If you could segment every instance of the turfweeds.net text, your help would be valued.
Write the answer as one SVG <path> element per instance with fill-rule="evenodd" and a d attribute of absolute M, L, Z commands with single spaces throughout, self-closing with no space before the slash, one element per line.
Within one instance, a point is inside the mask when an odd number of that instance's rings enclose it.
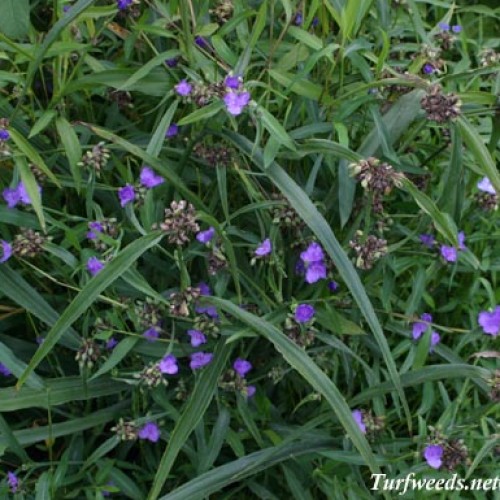
<path fill-rule="evenodd" d="M 416 473 L 409 473 L 406 477 L 394 479 L 388 479 L 386 474 L 372 474 L 371 478 L 373 482 L 372 490 L 398 492 L 399 495 L 404 495 L 408 491 L 420 490 L 431 491 L 500 491 L 500 477 L 488 478 L 481 478 L 466 480 L 455 474 L 450 478 L 446 479 L 424 478 L 416 479 Z"/>

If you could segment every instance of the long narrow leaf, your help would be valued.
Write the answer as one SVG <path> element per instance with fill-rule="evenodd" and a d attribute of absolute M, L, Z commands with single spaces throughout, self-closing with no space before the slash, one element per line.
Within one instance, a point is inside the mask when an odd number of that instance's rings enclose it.
<path fill-rule="evenodd" d="M 134 241 L 127 247 L 95 277 L 94 276 L 69 305 L 48 333 L 45 339 L 31 360 L 27 368 L 18 380 L 17 386 L 21 387 L 24 383 L 29 375 L 47 355 L 52 349 L 66 330 L 69 327 L 81 316 L 103 291 L 119 277 L 124 272 L 146 251 L 155 245 L 163 238 L 163 234 L 156 232 Z"/>

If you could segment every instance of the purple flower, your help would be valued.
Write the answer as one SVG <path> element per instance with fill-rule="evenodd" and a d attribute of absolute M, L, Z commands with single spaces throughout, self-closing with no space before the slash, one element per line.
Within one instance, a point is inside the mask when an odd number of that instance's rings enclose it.
<path fill-rule="evenodd" d="M 152 422 L 148 422 L 139 430 L 138 435 L 139 439 L 148 440 L 155 443 L 158 441 L 161 435 L 161 432 L 157 424 Z"/>
<path fill-rule="evenodd" d="M 314 307 L 308 304 L 302 304 L 298 305 L 295 311 L 295 320 L 300 323 L 304 323 L 308 322 L 313 318 L 315 314 L 315 310 Z"/>
<path fill-rule="evenodd" d="M 270 239 L 268 238 L 263 241 L 257 248 L 254 252 L 255 256 L 261 257 L 266 256 L 270 254 L 272 250 L 272 245 Z"/>
<path fill-rule="evenodd" d="M 97 275 L 104 267 L 104 265 L 96 256 L 89 258 L 87 262 L 87 269 L 90 273 L 93 276 Z"/>
<path fill-rule="evenodd" d="M 140 176 L 140 184 L 149 189 L 153 188 L 165 182 L 165 179 L 161 176 L 156 174 L 151 168 L 145 166 L 141 169 Z"/>
<path fill-rule="evenodd" d="M 429 466 L 435 469 L 439 469 L 442 464 L 442 457 L 444 452 L 444 448 L 439 445 L 428 445 L 424 450 L 423 455 Z"/>
<path fill-rule="evenodd" d="M 240 76 L 234 75 L 227 75 L 224 81 L 225 86 L 228 88 L 235 90 L 239 89 L 240 86 L 242 82 L 242 78 Z"/>
<path fill-rule="evenodd" d="M 363 421 L 363 415 L 361 411 L 359 410 L 354 410 L 353 412 L 352 410 L 352 415 L 360 430 L 363 434 L 366 434 L 366 426 L 364 422 Z"/>
<path fill-rule="evenodd" d="M 189 83 L 184 79 L 178 84 L 175 87 L 176 92 L 181 96 L 187 96 L 191 93 L 192 89 L 192 85 Z"/>
<path fill-rule="evenodd" d="M 119 10 L 124 10 L 128 8 L 133 2 L 133 0 L 117 0 L 117 6 Z"/>
<path fill-rule="evenodd" d="M 435 332 L 437 331 L 432 331 L 429 352 L 433 352 L 433 347 L 440 343 L 441 338 L 440 337 L 439 333 Z"/>
<path fill-rule="evenodd" d="M 15 473 L 14 473 L 10 471 L 7 473 L 8 483 L 12 493 L 16 493 L 18 489 L 19 485 L 19 481 Z"/>
<path fill-rule="evenodd" d="M 481 327 L 485 333 L 490 335 L 497 336 L 500 331 L 500 306 L 497 306 L 492 312 L 484 311 L 480 312 L 478 318 L 478 322 Z"/>
<path fill-rule="evenodd" d="M 129 203 L 134 201 L 135 199 L 135 190 L 133 186 L 129 184 L 125 184 L 127 185 L 123 187 L 118 190 L 118 194 L 120 201 L 121 206 L 124 207 Z"/>
<path fill-rule="evenodd" d="M 322 279 L 326 279 L 327 275 L 327 270 L 325 264 L 322 262 L 314 262 L 309 265 L 306 270 L 306 274 L 305 279 L 307 283 L 312 284 Z"/>
<path fill-rule="evenodd" d="M 215 234 L 215 228 L 211 226 L 207 230 L 199 232 L 196 236 L 196 239 L 201 243 L 208 244 L 213 238 Z"/>
<path fill-rule="evenodd" d="M 455 247 L 442 245 L 440 249 L 441 256 L 448 262 L 456 262 L 457 258 L 457 250 Z"/>
<path fill-rule="evenodd" d="M 150 328 L 146 330 L 143 334 L 143 338 L 144 336 L 148 342 L 153 342 L 157 340 L 160 332 L 154 327 L 150 327 Z"/>
<path fill-rule="evenodd" d="M 427 330 L 428 327 L 430 322 L 432 322 L 432 315 L 428 313 L 423 313 L 420 318 L 423 321 L 419 322 L 416 322 L 413 324 L 412 335 L 415 340 L 419 339 L 423 333 Z"/>
<path fill-rule="evenodd" d="M 256 392 L 256 387 L 252 385 L 250 385 L 246 387 L 246 394 L 247 398 L 250 398 L 254 396 Z"/>
<path fill-rule="evenodd" d="M 173 68 L 177 66 L 178 62 L 178 58 L 176 57 L 174 58 L 173 58 L 166 60 L 166 63 L 169 68 Z"/>
<path fill-rule="evenodd" d="M 434 73 L 435 69 L 433 65 L 429 63 L 426 63 L 423 67 L 423 73 L 429 75 Z"/>
<path fill-rule="evenodd" d="M 244 378 L 248 372 L 252 369 L 252 365 L 249 361 L 239 358 L 238 358 L 234 361 L 233 366 L 233 368 L 238 375 L 239 377 Z"/>
<path fill-rule="evenodd" d="M 197 330 L 188 330 L 187 333 L 190 337 L 190 342 L 192 347 L 198 347 L 203 344 L 207 342 L 206 336 L 201 331 Z"/>
<path fill-rule="evenodd" d="M 449 31 L 450 29 L 450 25 L 446 23 L 442 22 L 441 21 L 438 25 L 439 28 L 444 31 Z"/>
<path fill-rule="evenodd" d="M 435 243 L 435 238 L 433 235 L 429 234 L 421 234 L 419 237 L 420 240 L 423 245 L 429 248 L 432 248 Z"/>
<path fill-rule="evenodd" d="M 194 40 L 196 45 L 197 45 L 201 48 L 205 49 L 209 49 L 210 47 L 209 43 L 206 41 L 204 37 L 200 36 L 196 36 Z"/>
<path fill-rule="evenodd" d="M 90 231 L 86 233 L 87 238 L 93 240 L 98 238 L 97 234 L 95 233 L 102 233 L 104 229 L 101 223 L 97 221 L 94 221 L 89 223 L 89 227 Z"/>
<path fill-rule="evenodd" d="M 319 22 L 319 18 L 316 16 L 315 16 L 312 21 L 312 26 L 314 27 L 318 26 Z"/>
<path fill-rule="evenodd" d="M 10 139 L 10 133 L 5 129 L 0 129 L 0 141 L 6 141 Z"/>
<path fill-rule="evenodd" d="M 299 12 L 297 13 L 296 13 L 294 21 L 295 25 L 300 26 L 298 25 L 302 25 L 303 21 L 303 17 L 301 13 Z"/>
<path fill-rule="evenodd" d="M 458 249 L 461 250 L 465 250 L 466 248 L 464 242 L 465 244 L 465 233 L 462 231 L 461 230 L 458 234 Z"/>
<path fill-rule="evenodd" d="M 453 25 L 455 26 L 451 26 L 453 27 L 451 28 L 454 33 L 460 33 L 462 30 L 462 26 L 458 25 Z"/>
<path fill-rule="evenodd" d="M 191 359 L 190 363 L 190 367 L 192 370 L 196 370 L 201 368 L 205 366 L 211 362 L 213 357 L 213 353 L 198 352 L 196 353 L 191 354 L 190 359 Z"/>
<path fill-rule="evenodd" d="M 17 188 L 19 196 L 20 202 L 25 205 L 30 205 L 32 202 L 30 197 L 23 183 L 24 182 L 20 182 Z M 38 192 L 41 193 L 41 188 L 38 184 L 37 186 Z"/>
<path fill-rule="evenodd" d="M 13 208 L 19 203 L 26 205 L 31 204 L 31 199 L 28 194 L 23 182 L 20 182 L 15 189 L 8 188 L 4 189 L 3 193 L 3 197 L 7 204 L 9 208 Z M 37 185 L 37 189 L 41 194 L 41 187 Z"/>
<path fill-rule="evenodd" d="M 169 127 L 165 135 L 166 138 L 171 138 L 176 136 L 179 132 L 179 127 L 177 124 L 173 123 L 169 126 Z"/>
<path fill-rule="evenodd" d="M 35 338 L 37 344 L 40 345 L 45 341 L 45 338 L 42 336 L 37 336 L 36 339 Z"/>
<path fill-rule="evenodd" d="M 207 306 L 197 305 L 195 307 L 195 312 L 198 314 L 205 314 L 211 318 L 215 319 L 219 318 L 216 307 L 211 305 Z M 205 283 L 202 282 L 197 285 L 200 290 L 200 296 L 211 296 L 211 291 L 209 286 Z"/>
<path fill-rule="evenodd" d="M 203 282 L 200 282 L 197 286 L 200 290 L 200 294 L 204 296 L 210 296 L 212 295 L 211 290 L 209 285 Z"/>
<path fill-rule="evenodd" d="M 328 285 L 329 290 L 333 292 L 337 292 L 338 291 L 340 287 L 339 284 L 335 281 L 333 280 L 329 282 Z"/>
<path fill-rule="evenodd" d="M 5 188 L 7 189 L 4 189 L 2 194 L 4 199 L 7 204 L 8 208 L 14 208 L 20 201 L 20 197 L 19 193 L 17 189 Z"/>
<path fill-rule="evenodd" d="M 171 375 L 177 374 L 179 370 L 177 362 L 177 358 L 174 355 L 170 354 L 164 357 L 159 363 L 158 366 L 161 372 L 161 373 L 165 373 Z"/>
<path fill-rule="evenodd" d="M 305 251 L 300 254 L 300 257 L 304 263 L 310 263 L 322 261 L 324 260 L 324 253 L 321 246 L 317 242 L 312 242 Z"/>
<path fill-rule="evenodd" d="M 496 191 L 488 177 L 484 177 L 482 180 L 477 183 L 477 188 L 481 191 L 491 194 L 496 194 Z"/>
<path fill-rule="evenodd" d="M 118 343 L 118 341 L 113 337 L 112 337 L 106 342 L 105 347 L 108 350 L 112 350 Z"/>
<path fill-rule="evenodd" d="M 2 255 L 0 259 L 0 263 L 3 263 L 7 261 L 12 255 L 12 245 L 7 242 L 8 241 L 0 240 L 0 246 L 2 251 Z"/>
<path fill-rule="evenodd" d="M 228 92 L 224 97 L 224 101 L 226 105 L 227 110 L 231 115 L 236 116 L 240 115 L 248 104 L 251 98 L 250 93 L 245 91 L 240 93 L 234 92 Z"/>
<path fill-rule="evenodd" d="M 10 376 L 12 373 L 4 364 L 0 363 L 0 374 L 1 374 L 6 377 Z"/>

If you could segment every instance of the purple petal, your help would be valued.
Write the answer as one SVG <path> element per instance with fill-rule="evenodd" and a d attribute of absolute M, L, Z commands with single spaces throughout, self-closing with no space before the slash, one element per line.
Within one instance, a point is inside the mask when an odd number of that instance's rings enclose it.
<path fill-rule="evenodd" d="M 166 356 L 159 362 L 158 366 L 161 373 L 165 373 L 170 375 L 174 375 L 178 373 L 179 369 L 177 363 L 177 358 L 171 354 Z"/>
<path fill-rule="evenodd" d="M 215 228 L 213 227 L 209 227 L 209 229 L 200 232 L 196 235 L 196 239 L 201 243 L 207 244 L 208 243 L 212 240 L 215 234 Z"/>
<path fill-rule="evenodd" d="M 7 242 L 3 240 L 0 240 L 0 246 L 2 250 L 2 255 L 0 259 L 0 263 L 3 263 L 7 261 L 12 255 L 12 245 Z"/>
<path fill-rule="evenodd" d="M 300 323 L 303 323 L 308 322 L 313 318 L 315 314 L 315 310 L 314 307 L 308 304 L 302 304 L 298 305 L 295 311 L 295 320 Z"/>
<path fill-rule="evenodd" d="M 440 249 L 441 256 L 448 262 L 456 262 L 457 258 L 457 250 L 455 247 L 442 245 Z"/>
<path fill-rule="evenodd" d="M 187 333 L 190 337 L 191 346 L 195 347 L 199 347 L 201 345 L 206 343 L 207 341 L 206 336 L 201 331 L 197 330 L 188 330 Z"/>
<path fill-rule="evenodd" d="M 478 318 L 478 322 L 481 327 L 485 333 L 490 335 L 497 336 L 500 331 L 500 306 L 497 306 L 492 312 L 484 311 L 480 312 Z"/>
<path fill-rule="evenodd" d="M 190 367 L 193 371 L 201 368 L 205 366 L 211 362 L 213 358 L 213 353 L 198 352 L 196 353 L 191 354 L 190 359 L 191 359 L 190 363 Z"/>
<path fill-rule="evenodd" d="M 97 275 L 104 267 L 104 264 L 96 257 L 91 257 L 87 262 L 87 269 L 90 273 L 93 276 Z"/>
<path fill-rule="evenodd" d="M 118 194 L 120 201 L 121 206 L 124 207 L 129 203 L 134 201 L 135 199 L 135 190 L 133 186 L 129 184 L 125 184 L 127 185 L 119 189 Z"/>
<path fill-rule="evenodd" d="M 153 188 L 165 182 L 165 179 L 161 176 L 156 174 L 151 168 L 145 166 L 141 169 L 140 176 L 140 184 L 149 189 Z"/>
<path fill-rule="evenodd" d="M 484 177 L 482 180 L 477 183 L 477 188 L 482 191 L 491 194 L 496 194 L 496 191 L 488 177 Z"/>
<path fill-rule="evenodd" d="M 439 445 L 428 445 L 424 450 L 423 455 L 429 466 L 435 469 L 439 469 L 442 464 L 442 458 L 444 451 L 443 447 Z"/>
<path fill-rule="evenodd" d="M 354 410 L 353 412 L 352 410 L 352 415 L 360 430 L 363 434 L 366 434 L 366 426 L 363 421 L 363 415 L 361 411 L 359 410 Z"/>
<path fill-rule="evenodd" d="M 239 358 L 237 358 L 233 364 L 233 368 L 238 375 L 242 378 L 244 378 L 248 372 L 252 369 L 252 365 L 249 361 Z"/>
<path fill-rule="evenodd" d="M 260 257 L 265 256 L 270 254 L 272 250 L 272 245 L 270 239 L 265 239 L 257 248 L 254 252 L 255 255 Z"/>
<path fill-rule="evenodd" d="M 137 436 L 141 439 L 148 440 L 152 442 L 157 442 L 161 436 L 161 432 L 158 426 L 154 422 L 149 422 L 144 425 L 139 431 Z"/>
<path fill-rule="evenodd" d="M 305 281 L 310 284 L 312 284 L 322 279 L 326 279 L 327 273 L 326 266 L 321 262 L 313 262 L 308 266 L 306 270 Z"/>

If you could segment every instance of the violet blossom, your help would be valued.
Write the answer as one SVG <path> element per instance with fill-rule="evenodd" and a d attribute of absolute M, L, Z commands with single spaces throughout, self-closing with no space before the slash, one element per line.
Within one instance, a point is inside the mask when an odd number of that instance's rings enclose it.
<path fill-rule="evenodd" d="M 479 313 L 478 318 L 478 323 L 482 328 L 485 334 L 496 336 L 500 333 L 500 306 L 496 306 L 496 307 L 492 312 L 487 311 L 483 311 Z"/>

